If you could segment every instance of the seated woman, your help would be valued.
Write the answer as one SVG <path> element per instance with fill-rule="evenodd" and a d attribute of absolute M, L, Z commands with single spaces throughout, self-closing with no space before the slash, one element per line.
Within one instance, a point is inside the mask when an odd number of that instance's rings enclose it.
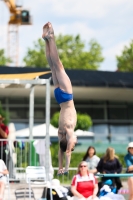
<path fill-rule="evenodd" d="M 73 194 L 74 195 L 73 199 L 76 200 L 81 199 L 79 200 L 84 199 L 82 200 L 87 199 L 93 199 L 97 200 L 99 198 L 96 196 L 98 191 L 98 187 L 97 180 L 92 173 L 89 173 L 88 169 L 87 162 L 83 161 L 79 164 L 78 169 L 78 173 L 73 177 L 71 185 L 71 191 Z"/>
<path fill-rule="evenodd" d="M 4 193 L 6 181 L 6 175 L 9 174 L 9 173 L 5 164 L 3 160 L 1 158 L 0 160 L 0 200 L 2 200 L 4 196 Z"/>
<path fill-rule="evenodd" d="M 133 173 L 133 142 L 130 142 L 128 145 L 127 150 L 128 152 L 124 158 L 126 165 L 127 169 L 127 173 Z M 129 177 L 128 180 L 129 195 L 129 200 L 133 200 L 133 177 Z"/>
<path fill-rule="evenodd" d="M 107 148 L 105 155 L 101 158 L 98 164 L 97 168 L 97 172 L 99 172 L 103 174 L 112 174 L 121 173 L 122 169 L 122 166 L 118 159 L 119 158 L 115 155 L 115 151 L 112 147 L 108 147 L 110 148 Z M 113 185 L 117 186 L 116 187 L 116 193 L 122 186 L 122 185 L 121 181 L 119 177 L 102 177 L 102 181 L 101 185 L 99 182 L 98 186 L 99 184 L 99 190 L 102 186 L 102 182 L 103 184 L 106 180 L 111 179 L 113 181 Z"/>
<path fill-rule="evenodd" d="M 100 158 L 96 155 L 96 151 L 95 147 L 91 146 L 89 146 L 83 158 L 83 161 L 86 161 L 88 165 L 89 172 L 94 173 L 98 172 L 97 171 L 97 169 L 96 168 L 100 160 Z"/>

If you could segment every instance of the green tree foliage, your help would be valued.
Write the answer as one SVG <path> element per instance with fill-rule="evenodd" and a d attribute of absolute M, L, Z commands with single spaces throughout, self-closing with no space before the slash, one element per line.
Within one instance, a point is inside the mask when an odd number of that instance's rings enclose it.
<path fill-rule="evenodd" d="M 82 130 L 87 131 L 92 125 L 92 121 L 91 117 L 87 114 L 85 114 L 77 113 L 77 122 L 75 130 L 81 129 Z"/>
<path fill-rule="evenodd" d="M 10 59 L 5 57 L 4 53 L 4 49 L 0 49 L 0 66 L 6 65 L 9 61 L 10 62 L 12 61 Z"/>
<path fill-rule="evenodd" d="M 85 43 L 81 40 L 80 35 L 75 36 L 75 37 L 71 35 L 64 35 L 64 36 L 60 34 L 56 38 L 55 36 L 58 52 L 59 52 L 59 56 L 63 64 L 66 69 L 90 69 L 97 70 L 100 66 L 100 64 L 104 59 L 102 55 L 102 49 L 100 45 L 95 40 L 91 40 L 88 45 L 88 48 L 86 48 Z M 27 67 L 28 66 L 35 67 L 39 67 L 43 68 L 44 67 L 48 67 L 48 63 L 47 62 L 45 54 L 44 56 L 45 43 L 42 39 L 38 39 L 38 41 L 34 42 L 34 46 L 33 49 L 29 48 L 28 49 L 26 55 L 23 59 Z"/>
<path fill-rule="evenodd" d="M 9 122 L 9 113 L 2 108 L 2 105 L 0 101 L 0 115 L 4 118 L 3 122 L 6 126 Z"/>
<path fill-rule="evenodd" d="M 84 130 L 88 130 L 92 125 L 92 121 L 90 116 L 86 114 L 77 113 L 77 122 L 75 130 L 79 129 Z M 56 114 L 55 112 L 51 119 L 51 123 L 54 127 L 58 128 L 59 113 L 60 112 L 56 112 Z"/>
<path fill-rule="evenodd" d="M 51 123 L 54 127 L 58 128 L 58 126 L 59 116 L 60 112 L 55 112 L 52 117 L 51 119 Z"/>
<path fill-rule="evenodd" d="M 133 40 L 132 40 L 129 45 L 130 46 L 125 46 L 123 50 L 121 55 L 120 56 L 116 56 L 117 62 L 117 66 L 119 71 L 132 72 L 133 72 Z"/>
<path fill-rule="evenodd" d="M 44 41 L 42 39 L 38 39 L 38 41 L 36 42 L 34 42 L 34 46 L 33 49 L 28 48 L 27 53 L 23 60 L 25 62 L 26 66 L 33 67 L 40 67 L 40 68 L 44 67 L 48 67 L 48 64 L 46 58 L 44 54 L 45 53 L 44 50 L 45 49 L 44 45 Z"/>
<path fill-rule="evenodd" d="M 71 156 L 71 160 L 70 167 L 77 167 L 80 162 L 82 161 L 85 154 L 85 152 L 76 152 L 74 150 Z M 58 143 L 54 142 L 56 143 L 52 143 L 52 145 L 50 147 L 52 159 L 52 163 L 53 167 L 57 167 L 58 165 L 58 154 L 54 153 L 57 152 L 58 152 Z M 119 160 L 122 165 L 123 169 L 124 168 L 126 167 L 124 159 L 125 153 L 124 155 L 122 154 L 117 154 Z M 104 153 L 97 153 L 97 157 L 98 155 L 101 159 L 104 155 Z"/>

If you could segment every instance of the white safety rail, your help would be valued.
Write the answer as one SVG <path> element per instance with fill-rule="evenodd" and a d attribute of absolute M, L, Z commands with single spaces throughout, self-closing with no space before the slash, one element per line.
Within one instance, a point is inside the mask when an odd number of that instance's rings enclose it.
<path fill-rule="evenodd" d="M 5 162 L 6 165 L 9 170 L 9 178 L 12 179 L 16 179 L 20 178 L 21 179 L 25 179 L 25 168 L 28 166 L 39 166 L 39 156 L 36 152 L 33 143 L 35 141 L 26 139 L 20 140 L 15 139 L 17 140 L 0 139 L 1 144 L 6 141 L 7 143 L 7 158 Z M 3 153 L 4 149 L 2 144 L 1 149 L 1 153 L 0 157 L 2 160 L 3 156 Z"/>

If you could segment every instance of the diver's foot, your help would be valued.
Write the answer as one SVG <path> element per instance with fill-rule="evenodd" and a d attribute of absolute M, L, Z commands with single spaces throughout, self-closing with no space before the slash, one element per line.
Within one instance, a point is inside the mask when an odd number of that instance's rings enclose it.
<path fill-rule="evenodd" d="M 69 171 L 63 171 L 65 172 L 62 174 L 67 175 L 69 174 Z"/>
<path fill-rule="evenodd" d="M 46 23 L 43 27 L 43 31 L 42 38 L 45 40 L 47 40 L 53 37 L 54 35 L 54 31 L 51 23 L 50 22 Z"/>
<path fill-rule="evenodd" d="M 64 174 L 64 170 L 63 169 L 59 169 L 57 175 L 59 176 Z"/>

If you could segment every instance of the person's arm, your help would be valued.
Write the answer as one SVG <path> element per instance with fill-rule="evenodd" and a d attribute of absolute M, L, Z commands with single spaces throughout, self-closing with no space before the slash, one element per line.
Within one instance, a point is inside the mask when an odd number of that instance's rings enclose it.
<path fill-rule="evenodd" d="M 98 190 L 98 184 L 95 184 L 94 187 L 92 198 L 95 198 L 97 196 Z"/>
<path fill-rule="evenodd" d="M 59 168 L 59 169 L 63 169 L 63 159 L 64 153 L 60 148 L 59 146 L 58 156 Z"/>
<path fill-rule="evenodd" d="M 7 139 L 8 135 L 4 130 L 2 130 L 1 126 L 0 128 L 0 136 L 5 139 Z"/>
<path fill-rule="evenodd" d="M 72 150 L 73 142 L 73 138 L 70 138 L 67 143 L 66 156 L 65 170 L 65 171 L 69 171 L 68 170 L 70 163 Z"/>
<path fill-rule="evenodd" d="M 103 158 L 101 158 L 96 169 L 97 169 L 97 172 L 103 173 Z"/>
<path fill-rule="evenodd" d="M 121 173 L 122 169 L 122 166 L 118 159 L 116 159 L 117 163 L 117 166 L 116 173 Z"/>
<path fill-rule="evenodd" d="M 10 172 L 6 169 L 1 172 L 0 173 L 4 175 L 10 174 L 8 173 Z"/>
<path fill-rule="evenodd" d="M 65 171 L 68 171 L 70 163 L 71 157 L 71 152 L 67 152 L 66 150 L 65 159 Z"/>
<path fill-rule="evenodd" d="M 71 191 L 73 194 L 75 196 L 79 198 L 82 198 L 85 197 L 76 190 L 76 186 L 75 185 L 71 185 Z"/>
<path fill-rule="evenodd" d="M 93 169 L 89 170 L 89 172 L 94 174 L 97 173 L 97 169 Z"/>
<path fill-rule="evenodd" d="M 127 167 L 127 171 L 129 171 L 133 170 L 133 165 L 128 156 L 129 155 L 125 156 L 125 158 L 124 159 Z"/>
<path fill-rule="evenodd" d="M 62 134 L 59 133 L 59 130 L 58 132 L 58 136 L 59 144 L 58 157 L 58 161 L 59 169 L 58 173 L 61 174 L 63 173 L 63 161 L 64 153 L 61 149 L 60 146 L 60 142 L 62 138 Z"/>
<path fill-rule="evenodd" d="M 70 163 L 72 150 L 75 145 L 75 142 L 72 133 L 71 135 L 71 131 L 70 130 L 66 136 L 67 142 L 66 157 L 65 171 L 69 171 L 68 170 Z"/>

